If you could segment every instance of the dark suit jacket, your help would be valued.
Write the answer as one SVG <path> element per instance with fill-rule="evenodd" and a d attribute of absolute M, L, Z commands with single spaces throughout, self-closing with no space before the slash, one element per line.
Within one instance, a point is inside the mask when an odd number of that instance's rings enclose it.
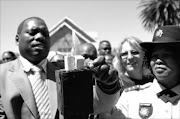
<path fill-rule="evenodd" d="M 3 64 L 1 64 L 0 69 L 0 91 L 1 97 L 0 102 L 2 103 L 0 109 L 0 118 L 4 118 L 3 117 L 4 110 L 8 119 L 37 119 L 37 111 L 35 103 L 35 101 L 32 90 L 31 85 L 28 78 L 26 74 L 22 68 L 19 59 Z M 47 69 L 48 89 L 50 101 L 51 115 L 53 119 L 58 116 L 57 92 L 55 76 L 55 70 L 57 70 L 57 68 L 52 65 L 52 64 L 48 62 L 47 65 Z"/>

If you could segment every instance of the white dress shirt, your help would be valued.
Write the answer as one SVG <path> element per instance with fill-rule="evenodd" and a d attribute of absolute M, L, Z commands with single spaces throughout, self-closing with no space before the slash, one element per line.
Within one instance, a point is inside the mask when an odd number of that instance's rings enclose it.
<path fill-rule="evenodd" d="M 21 56 L 19 56 L 20 58 L 20 60 L 22 64 L 23 69 L 27 74 L 27 76 L 32 86 L 33 85 L 35 81 L 34 78 L 35 80 L 35 75 L 34 74 L 31 70 L 32 67 L 33 69 L 33 66 L 36 66 L 30 62 L 26 59 Z M 44 80 L 46 81 L 46 86 L 47 84 L 47 80 L 45 80 L 47 78 L 46 73 L 47 72 L 46 69 L 47 59 L 42 60 L 38 65 L 39 67 L 40 65 L 43 69 L 44 73 L 42 73 L 42 76 Z"/>

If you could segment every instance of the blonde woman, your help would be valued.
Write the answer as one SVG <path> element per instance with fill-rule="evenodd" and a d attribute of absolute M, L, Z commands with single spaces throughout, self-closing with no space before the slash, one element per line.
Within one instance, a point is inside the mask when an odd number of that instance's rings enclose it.
<path fill-rule="evenodd" d="M 135 37 L 127 37 L 121 42 L 117 50 L 117 52 L 113 62 L 114 67 L 118 70 L 120 78 L 124 81 L 123 82 L 125 88 L 130 87 L 136 85 L 142 85 L 150 81 L 152 81 L 153 77 L 151 73 L 146 64 L 145 52 L 143 48 L 140 46 L 141 40 Z"/>
<path fill-rule="evenodd" d="M 127 92 L 133 90 L 139 90 L 140 85 L 142 85 L 152 81 L 153 80 L 153 76 L 151 73 L 151 72 L 146 63 L 145 53 L 144 49 L 140 46 L 141 40 L 135 37 L 127 37 L 122 41 L 117 49 L 116 55 L 115 56 L 113 60 L 113 66 L 118 70 L 119 76 L 124 86 L 124 91 Z M 99 119 L 114 119 L 113 115 L 112 117 L 113 108 L 112 112 L 107 112 L 99 115 Z M 118 119 L 120 118 L 122 117 L 118 117 Z M 121 98 L 121 97 L 122 96 L 118 97 Z"/>

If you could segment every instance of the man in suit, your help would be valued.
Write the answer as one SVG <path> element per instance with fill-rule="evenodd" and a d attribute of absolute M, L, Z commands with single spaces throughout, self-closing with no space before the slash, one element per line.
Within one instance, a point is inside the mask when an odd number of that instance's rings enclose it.
<path fill-rule="evenodd" d="M 59 114 L 57 96 L 57 87 L 55 77 L 55 71 L 57 68 L 52 65 L 47 59 L 50 47 L 50 38 L 48 29 L 45 22 L 41 18 L 37 17 L 31 17 L 24 20 L 19 26 L 17 32 L 16 38 L 16 42 L 19 47 L 20 55 L 16 60 L 0 65 L 0 118 L 2 119 L 6 118 L 11 119 L 46 119 L 43 117 L 47 117 L 47 119 L 59 119 Z M 111 109 L 116 102 L 119 95 L 120 84 L 119 84 L 117 72 L 114 68 L 105 63 L 105 61 L 97 59 L 91 62 L 95 66 L 100 65 L 96 72 L 95 71 L 98 82 L 94 91 L 94 113 L 100 113 L 107 110 Z M 35 90 L 36 89 L 34 86 L 38 81 L 44 83 L 40 87 L 37 83 L 37 88 L 46 87 L 40 92 L 46 92 L 46 94 L 40 94 L 37 96 Z M 42 75 L 40 80 L 35 80 L 35 73 L 33 67 L 36 67 Z M 42 102 L 39 104 L 37 97 L 40 95 L 44 95 L 46 103 Z M 45 104 L 46 106 L 42 112 L 40 108 L 41 103 Z M 39 100 L 43 98 L 41 96 Z"/>

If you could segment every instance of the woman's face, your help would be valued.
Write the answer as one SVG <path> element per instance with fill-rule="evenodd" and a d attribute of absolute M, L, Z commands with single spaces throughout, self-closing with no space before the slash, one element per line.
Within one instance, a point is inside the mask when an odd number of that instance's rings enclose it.
<path fill-rule="evenodd" d="M 137 49 L 132 45 L 127 42 L 124 42 L 122 45 L 122 49 L 120 54 L 121 60 L 122 58 L 122 63 L 125 68 L 127 72 L 140 71 L 142 67 L 143 61 L 143 56 L 144 56 L 143 52 L 138 51 L 138 49 Z"/>

